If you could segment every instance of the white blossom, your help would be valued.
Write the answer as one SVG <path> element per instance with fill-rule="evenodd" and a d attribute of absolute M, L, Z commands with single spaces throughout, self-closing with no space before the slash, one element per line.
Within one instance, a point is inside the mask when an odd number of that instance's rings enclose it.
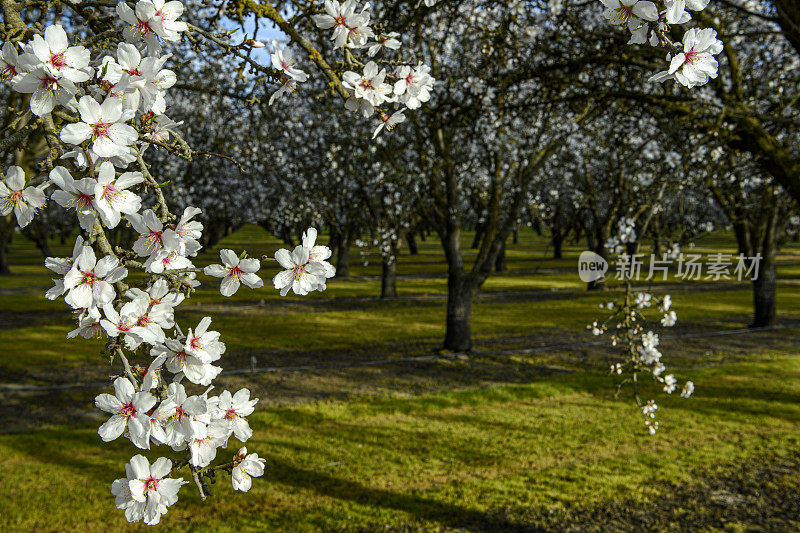
<path fill-rule="evenodd" d="M 99 428 L 98 433 L 104 442 L 109 442 L 121 436 L 127 429 L 131 442 L 136 446 L 143 449 L 149 449 L 149 428 L 150 424 L 147 413 L 156 403 L 155 397 L 148 391 L 136 392 L 135 387 L 128 378 L 120 377 L 114 381 L 115 395 L 104 393 L 95 398 L 95 406 L 113 416 Z"/>
<path fill-rule="evenodd" d="M 671 60 L 669 69 L 653 76 L 649 81 L 664 81 L 670 79 L 675 79 L 681 84 L 689 88 L 706 84 L 710 78 L 717 78 L 718 64 L 714 56 L 720 53 L 723 48 L 722 42 L 716 38 L 716 31 L 710 28 L 701 29 L 691 28 L 684 34 L 683 52 L 676 55 Z"/>
<path fill-rule="evenodd" d="M 45 205 L 46 199 L 42 188 L 30 186 L 25 188 L 25 175 L 23 169 L 17 166 L 12 166 L 6 172 L 4 179 L 0 184 L 0 215 L 5 216 L 13 212 L 20 227 L 24 228 L 31 222 L 37 209 Z"/>
<path fill-rule="evenodd" d="M 64 287 L 67 292 L 64 300 L 74 308 L 82 308 L 101 307 L 111 302 L 117 294 L 112 284 L 119 281 L 127 276 L 127 269 L 119 265 L 119 260 L 115 256 L 109 255 L 97 260 L 93 249 L 89 246 L 84 246 L 80 254 L 64 278 Z"/>
<path fill-rule="evenodd" d="M 57 166 L 49 173 L 49 178 L 59 189 L 51 193 L 51 199 L 66 209 L 74 209 L 78 218 L 79 224 L 84 231 L 92 232 L 98 214 L 95 209 L 95 193 L 97 189 L 97 181 L 93 178 L 88 177 L 80 180 L 75 180 L 64 166 Z"/>
<path fill-rule="evenodd" d="M 151 465 L 143 455 L 135 455 L 126 466 L 126 477 L 115 480 L 112 484 L 111 491 L 114 496 L 117 508 L 125 510 L 126 519 L 130 522 L 144 521 L 146 525 L 157 525 L 169 507 L 177 502 L 180 486 L 189 483 L 181 478 L 167 478 L 173 465 L 168 458 L 159 458 Z"/>
<path fill-rule="evenodd" d="M 253 413 L 255 405 L 258 403 L 258 399 L 250 400 L 250 391 L 245 388 L 238 390 L 233 396 L 228 390 L 224 391 L 217 397 L 209 398 L 209 404 L 213 405 L 212 414 L 213 418 L 221 419 L 227 427 L 239 441 L 244 442 L 248 440 L 252 435 L 252 430 L 244 417 L 248 416 Z"/>
<path fill-rule="evenodd" d="M 669 312 L 665 313 L 661 320 L 662 326 L 666 327 L 670 327 L 674 326 L 677 320 L 677 316 L 674 310 Z"/>
<path fill-rule="evenodd" d="M 247 447 L 242 447 L 234 457 L 234 466 L 232 470 L 232 481 L 233 489 L 245 492 L 249 491 L 252 483 L 251 477 L 259 477 L 263 475 L 266 461 L 255 453 L 247 454 Z"/>
<path fill-rule="evenodd" d="M 136 214 L 141 207 L 141 198 L 127 189 L 145 180 L 140 172 L 126 172 L 117 177 L 114 165 L 109 162 L 105 162 L 100 165 L 94 193 L 94 203 L 104 225 L 108 228 L 114 228 L 119 224 L 122 214 Z"/>
<path fill-rule="evenodd" d="M 61 140 L 67 144 L 79 145 L 87 140 L 91 140 L 91 150 L 100 157 L 122 156 L 127 154 L 129 146 L 135 142 L 138 136 L 137 132 L 125 122 L 131 118 L 128 111 L 124 112 L 121 102 L 114 98 L 108 98 L 100 105 L 92 96 L 83 96 L 78 103 L 81 121 L 64 126 L 61 133 Z"/>
<path fill-rule="evenodd" d="M 229 297 L 236 293 L 242 283 L 253 290 L 263 286 L 263 280 L 255 274 L 260 268 L 260 263 L 258 259 L 252 258 L 248 258 L 240 259 L 232 250 L 226 249 L 220 250 L 220 255 L 223 265 L 215 264 L 205 267 L 204 272 L 207 275 L 222 278 L 220 289 L 221 294 L 226 297 Z"/>

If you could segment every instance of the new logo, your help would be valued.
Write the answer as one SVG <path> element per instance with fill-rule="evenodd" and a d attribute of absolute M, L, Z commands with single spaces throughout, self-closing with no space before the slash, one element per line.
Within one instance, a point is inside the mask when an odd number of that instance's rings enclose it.
<path fill-rule="evenodd" d="M 608 269 L 608 263 L 602 256 L 590 251 L 583 251 L 579 257 L 578 264 L 578 270 L 580 278 L 583 282 L 589 283 L 603 278 Z"/>

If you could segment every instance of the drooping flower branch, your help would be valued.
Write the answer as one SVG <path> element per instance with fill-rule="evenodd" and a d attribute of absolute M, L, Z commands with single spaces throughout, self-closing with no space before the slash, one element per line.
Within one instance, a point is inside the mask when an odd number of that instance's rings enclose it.
<path fill-rule="evenodd" d="M 640 377 L 649 374 L 653 381 L 662 385 L 663 391 L 670 395 L 677 387 L 677 380 L 673 374 L 665 374 L 666 367 L 662 360 L 662 354 L 658 349 L 660 336 L 647 328 L 647 314 L 650 309 L 656 309 L 662 313 L 660 324 L 664 327 L 673 327 L 677 321 L 677 315 L 671 308 L 673 302 L 669 294 L 659 298 L 647 292 L 633 290 L 632 280 L 637 270 L 635 266 L 636 257 L 629 254 L 626 245 L 633 245 L 637 239 L 634 220 L 626 217 L 619 221 L 617 235 L 611 237 L 606 244 L 607 248 L 618 257 L 618 274 L 624 283 L 625 291 L 619 298 L 601 305 L 601 309 L 610 310 L 610 315 L 601 322 L 596 320 L 588 326 L 594 335 L 601 335 L 610 332 L 612 346 L 618 347 L 621 353 L 620 361 L 611 365 L 610 371 L 612 375 L 627 375 L 617 386 L 617 395 L 626 384 L 632 387 L 633 396 L 650 434 L 655 435 L 659 425 L 655 419 L 658 406 L 654 400 L 642 401 Z M 694 392 L 694 382 L 686 381 L 680 396 L 687 398 Z"/>

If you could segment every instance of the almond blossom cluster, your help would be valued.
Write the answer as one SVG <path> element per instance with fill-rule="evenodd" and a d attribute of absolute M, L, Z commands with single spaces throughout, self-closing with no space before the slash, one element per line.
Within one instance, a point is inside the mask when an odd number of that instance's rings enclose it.
<path fill-rule="evenodd" d="M 717 78 L 718 64 L 715 58 L 723 49 L 723 44 L 717 37 L 716 31 L 709 28 L 690 28 L 684 33 L 683 42 L 673 42 L 669 36 L 672 25 L 689 23 L 693 20 L 690 11 L 700 12 L 708 6 L 710 0 L 600 0 L 605 7 L 604 16 L 611 24 L 625 26 L 631 35 L 628 44 L 648 44 L 654 47 L 659 46 L 667 49 L 666 61 L 670 64 L 668 69 L 654 74 L 649 81 L 663 82 L 669 80 L 675 80 L 680 84 L 688 88 L 704 85 L 712 78 Z"/>
<path fill-rule="evenodd" d="M 677 321 L 677 315 L 672 308 L 672 300 L 670 294 L 659 298 L 648 292 L 633 290 L 631 276 L 627 275 L 624 279 L 625 283 L 625 292 L 619 299 L 599 305 L 601 309 L 611 311 L 610 315 L 602 322 L 595 320 L 587 327 L 594 335 L 599 336 L 611 331 L 611 345 L 622 349 L 623 360 L 610 366 L 610 374 L 615 375 L 628 374 L 626 378 L 618 384 L 617 393 L 627 384 L 632 385 L 634 398 L 642 414 L 646 426 L 651 436 L 656 434 L 659 422 L 655 420 L 658 407 L 654 400 L 643 402 L 640 395 L 640 388 L 643 384 L 639 379 L 640 374 L 649 374 L 653 381 L 659 384 L 665 393 L 671 394 L 677 390 L 678 382 L 673 374 L 666 374 L 666 367 L 662 360 L 662 354 L 659 350 L 659 335 L 647 328 L 646 314 L 652 308 L 661 314 L 660 324 L 664 327 L 673 327 Z M 623 258 L 620 264 L 626 264 L 627 252 L 623 244 L 633 244 L 636 240 L 635 221 L 631 218 L 625 217 L 619 221 L 617 235 L 611 237 L 605 247 Z M 694 391 L 694 382 L 686 381 L 680 396 L 687 399 Z"/>
<path fill-rule="evenodd" d="M 405 111 L 417 109 L 430 100 L 432 91 L 436 81 L 431 74 L 431 68 L 422 62 L 403 64 L 383 68 L 373 59 L 383 50 L 397 51 L 402 45 L 397 32 L 374 31 L 370 24 L 372 15 L 370 2 L 361 5 L 355 0 L 325 0 L 324 14 L 313 15 L 313 20 L 317 27 L 331 32 L 334 49 L 342 49 L 348 65 L 363 67 L 359 71 L 347 70 L 342 77 L 342 86 L 351 94 L 345 103 L 346 109 L 369 119 L 376 111 L 381 122 L 373 132 L 373 139 L 384 131 L 390 131 L 398 124 L 406 120 Z M 363 64 L 354 60 L 353 53 L 357 50 L 366 50 L 370 60 Z M 430 7 L 435 3 L 431 0 L 425 0 L 425 5 Z M 389 105 L 397 105 L 397 110 L 388 109 Z"/>
<path fill-rule="evenodd" d="M 255 290 L 264 286 L 258 272 L 268 257 L 254 258 L 225 249 L 220 252 L 221 263 L 198 269 L 193 262 L 200 251 L 204 228 L 201 209 L 189 206 L 179 215 L 171 213 L 166 197 L 168 182 L 158 183 L 142 155 L 152 146 L 187 159 L 193 154 L 176 129 L 181 125 L 168 117 L 168 90 L 178 82 L 175 72 L 165 67 L 172 55 L 163 53 L 164 43 L 180 41 L 191 26 L 180 20 L 184 7 L 180 1 L 139 0 L 135 5 L 119 2 L 109 16 L 116 16 L 117 30 L 104 33 L 102 47 L 90 39 L 82 45 L 59 24 L 18 32 L 31 37 L 24 42 L 8 41 L 0 49 L 3 76 L 15 92 L 31 95 L 26 105 L 45 133 L 50 149 L 42 165 L 45 174 L 27 175 L 24 168 L 12 165 L 0 182 L 0 215 L 14 214 L 20 228 L 28 225 L 49 199 L 75 215 L 81 230 L 70 257 L 48 257 L 44 265 L 56 275 L 46 297 L 52 300 L 61 298 L 73 310 L 77 326 L 66 337 L 105 338 L 105 353 L 121 364 L 123 373 L 113 380 L 113 393 L 98 394 L 94 405 L 109 417 L 98 429 L 98 438 L 107 443 L 124 437 L 138 450 L 165 449 L 173 457 L 160 457 L 151 463 L 144 455 L 134 455 L 125 467 L 125 475 L 110 483 L 115 502 L 129 521 L 157 525 L 187 481 L 172 472 L 185 466 L 202 499 L 206 499 L 219 470 L 230 472 L 233 490 L 249 491 L 252 477 L 263 476 L 266 461 L 240 445 L 219 464 L 231 439 L 244 443 L 254 434 L 247 419 L 258 402 L 246 387 L 237 391 L 217 390 L 212 383 L 223 372 L 219 362 L 227 350 L 219 332 L 211 329 L 212 317 L 205 317 L 190 328 L 180 328 L 174 310 L 200 286 L 199 273 L 220 279 L 220 294 L 232 297 L 242 285 Z M 285 270 L 276 274 L 272 284 L 284 295 L 323 291 L 336 269 L 327 261 L 332 250 L 316 243 L 317 231 L 310 227 L 294 251 L 278 250 L 274 258 Z M 307 80 L 307 74 L 293 66 L 292 56 L 275 43 L 272 64 L 297 83 Z M 110 231 L 121 226 L 131 229 L 135 238 L 129 247 L 113 246 Z"/>

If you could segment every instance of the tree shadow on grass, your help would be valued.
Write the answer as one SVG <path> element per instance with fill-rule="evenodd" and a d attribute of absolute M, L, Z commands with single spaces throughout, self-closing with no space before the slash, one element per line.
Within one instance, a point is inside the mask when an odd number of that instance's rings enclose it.
<path fill-rule="evenodd" d="M 293 487 L 309 490 L 326 497 L 353 502 L 361 505 L 404 512 L 422 520 L 437 522 L 443 526 L 447 527 L 486 531 L 545 531 L 545 530 L 518 522 L 510 518 L 454 504 L 436 500 L 417 495 L 369 487 L 355 481 L 340 478 L 315 470 L 307 469 L 288 463 L 272 456 L 268 463 L 271 478 L 276 482 Z"/>
<path fill-rule="evenodd" d="M 738 386 L 734 389 L 728 386 L 721 386 L 710 383 L 706 384 L 700 383 L 694 397 L 688 401 L 675 401 L 665 406 L 670 410 L 679 410 L 698 415 L 703 415 L 733 422 L 745 417 L 757 417 L 761 416 L 780 419 L 784 421 L 800 425 L 800 393 L 789 391 L 774 391 L 764 387 L 750 385 Z"/>

